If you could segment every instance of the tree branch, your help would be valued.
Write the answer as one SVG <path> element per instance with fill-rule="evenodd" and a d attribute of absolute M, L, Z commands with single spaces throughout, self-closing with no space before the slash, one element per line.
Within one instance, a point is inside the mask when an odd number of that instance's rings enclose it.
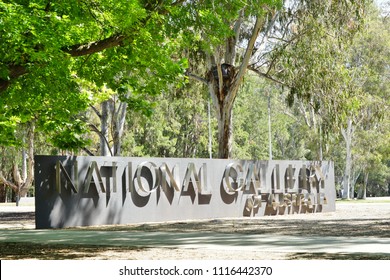
<path fill-rule="evenodd" d="M 63 51 L 69 54 L 73 57 L 75 57 L 93 54 L 99 52 L 100 52 L 106 49 L 111 48 L 122 45 L 123 42 L 126 38 L 126 36 L 119 34 L 117 34 L 105 39 L 98 41 L 66 47 L 62 48 L 62 52 Z"/>
<path fill-rule="evenodd" d="M 101 132 L 94 124 L 89 123 L 89 125 L 88 123 L 89 127 L 93 130 L 92 131 L 96 132 L 99 136 L 103 138 L 107 145 L 108 148 L 109 146 L 109 143 L 107 139 Z M 110 152 L 111 156 L 113 156 L 111 149 L 110 148 L 108 149 Z M 87 151 L 85 149 L 84 149 L 83 147 L 84 151 Z"/>
<path fill-rule="evenodd" d="M 241 10 L 240 13 L 238 20 L 235 22 L 234 27 L 234 33 L 235 35 L 227 39 L 226 45 L 225 62 L 226 63 L 232 65 L 234 65 L 235 58 L 236 54 L 236 50 L 237 40 L 239 39 L 240 35 L 241 28 L 243 21 L 244 14 L 244 10 Z"/>
<path fill-rule="evenodd" d="M 276 79 L 267 73 L 264 73 L 252 66 L 249 66 L 248 69 L 254 72 L 260 76 L 261 76 L 274 82 L 283 86 L 290 87 L 289 85 L 281 81 Z"/>
<path fill-rule="evenodd" d="M 218 81 L 218 86 L 219 96 L 223 95 L 222 94 L 223 88 L 223 78 L 221 64 L 221 59 L 222 61 L 221 54 L 221 49 L 219 45 L 215 50 L 213 55 L 215 59 L 215 66 L 217 71 Z"/>
<path fill-rule="evenodd" d="M 206 79 L 196 75 L 188 71 L 187 70 L 186 75 L 189 77 L 194 79 L 207 85 L 208 85 L 208 81 Z"/>
<path fill-rule="evenodd" d="M 128 37 L 123 34 L 116 34 L 107 38 L 93 42 L 77 44 L 72 46 L 66 46 L 61 48 L 62 51 L 69 54 L 72 57 L 76 57 L 94 54 L 113 47 L 122 46 L 124 42 Z M 28 73 L 28 69 L 23 65 L 8 65 L 9 75 L 8 79 L 0 79 L 0 93 L 8 89 L 12 81 L 27 73 Z M 161 15 L 169 13 L 169 10 L 162 7 L 157 7 L 153 10 Z M 186 2 L 183 0 L 177 0 L 172 3 L 172 5 L 180 5 Z M 45 8 L 50 8 L 50 0 Z M 151 17 L 147 17 L 141 20 L 146 21 Z"/>
<path fill-rule="evenodd" d="M 82 150 L 86 152 L 89 156 L 95 156 L 95 154 L 87 148 L 85 147 L 83 147 Z"/>
<path fill-rule="evenodd" d="M 13 183 L 5 178 L 1 172 L 0 173 L 0 181 L 1 183 L 10 187 L 15 191 L 19 190 L 18 189 L 18 187 Z"/>
<path fill-rule="evenodd" d="M 66 53 L 68 53 L 72 57 L 76 57 L 88 55 L 100 52 L 106 49 L 112 48 L 117 46 L 121 46 L 123 42 L 126 38 L 126 36 L 118 34 L 120 35 L 114 35 L 108 38 L 98 41 L 87 43 L 79 44 L 67 47 L 63 47 L 61 50 Z M 28 73 L 28 69 L 22 65 L 8 65 L 9 75 L 9 79 L 0 79 L 0 93 L 6 90 L 9 86 L 12 81 L 27 73 Z"/>
<path fill-rule="evenodd" d="M 28 151 L 27 168 L 27 177 L 22 185 L 21 189 L 25 189 L 30 187 L 33 183 L 34 179 L 34 142 L 35 128 L 35 124 L 34 122 L 30 122 L 27 134 Z"/>
<path fill-rule="evenodd" d="M 96 107 L 92 105 L 90 105 L 91 108 L 99 118 L 100 120 L 102 117 L 102 115 Z"/>
<path fill-rule="evenodd" d="M 9 86 L 11 81 L 27 73 L 28 71 L 26 67 L 19 65 L 10 65 L 8 66 L 9 74 L 9 79 L 1 79 L 0 77 L 0 92 L 5 91 Z"/>
<path fill-rule="evenodd" d="M 249 62 L 250 58 L 251 58 L 254 46 L 262 27 L 263 27 L 264 23 L 264 18 L 259 16 L 256 18 L 256 22 L 252 32 L 252 35 L 248 43 L 245 54 L 240 67 L 237 73 L 231 90 L 228 95 L 233 95 L 237 94 L 238 87 L 239 87 L 247 69 Z M 228 97 L 224 100 L 234 100 L 233 96 L 226 96 Z"/>

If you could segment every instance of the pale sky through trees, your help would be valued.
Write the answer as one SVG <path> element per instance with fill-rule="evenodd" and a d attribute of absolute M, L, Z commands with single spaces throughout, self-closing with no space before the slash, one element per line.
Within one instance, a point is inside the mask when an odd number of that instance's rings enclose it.
<path fill-rule="evenodd" d="M 390 0 L 374 0 L 374 4 L 375 3 L 377 4 L 379 8 L 383 10 L 383 12 L 389 12 L 390 10 Z"/>

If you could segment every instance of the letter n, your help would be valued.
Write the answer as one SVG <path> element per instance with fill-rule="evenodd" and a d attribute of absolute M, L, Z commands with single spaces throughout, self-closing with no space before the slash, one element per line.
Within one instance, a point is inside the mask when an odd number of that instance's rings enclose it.
<path fill-rule="evenodd" d="M 77 161 L 74 162 L 73 169 L 73 181 L 67 171 L 61 162 L 58 160 L 56 163 L 56 189 L 58 193 L 62 193 L 61 177 L 61 173 L 65 177 L 66 183 L 65 189 L 69 182 L 70 189 L 75 193 L 79 192 L 78 191 L 78 166 Z"/>

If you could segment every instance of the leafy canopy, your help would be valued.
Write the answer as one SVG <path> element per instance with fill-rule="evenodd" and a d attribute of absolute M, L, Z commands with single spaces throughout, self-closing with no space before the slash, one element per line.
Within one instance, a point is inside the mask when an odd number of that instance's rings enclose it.
<path fill-rule="evenodd" d="M 54 145 L 66 149 L 85 145 L 82 135 L 87 129 L 83 113 L 88 106 L 104 98 L 100 96 L 108 88 L 114 93 L 119 95 L 135 109 L 150 113 L 150 106 L 144 99 L 145 95 L 153 95 L 165 90 L 179 77 L 184 78 L 183 70 L 186 66 L 185 59 L 171 57 L 178 45 L 176 41 L 167 37 L 167 23 L 165 5 L 153 6 L 147 1 L 130 0 L 114 1 L 107 0 L 99 1 L 44 1 L 40 0 L 30 1 L 0 1 L 0 93 L 0 144 L 17 144 L 16 130 L 19 125 L 30 122 L 36 123 L 38 130 L 45 132 Z"/>

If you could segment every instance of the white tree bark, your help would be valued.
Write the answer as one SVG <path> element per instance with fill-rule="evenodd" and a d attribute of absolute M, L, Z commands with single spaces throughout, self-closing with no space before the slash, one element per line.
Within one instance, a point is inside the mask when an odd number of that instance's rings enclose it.
<path fill-rule="evenodd" d="M 238 68 L 226 63 L 223 70 L 222 66 L 220 54 L 218 50 L 215 56 L 210 56 L 209 60 L 209 64 L 216 66 L 217 77 L 216 78 L 212 67 L 211 70 L 210 68 L 208 83 L 210 94 L 212 98 L 218 122 L 218 140 L 219 144 L 218 153 L 218 158 L 230 158 L 232 151 L 233 134 L 232 127 L 232 113 L 233 105 L 239 89 L 239 87 L 242 83 L 245 74 L 258 36 L 265 22 L 264 18 L 258 17 L 253 28 L 251 37 L 246 48 L 245 54 Z M 233 57 L 235 53 L 235 48 L 227 48 L 225 55 L 225 58 L 232 62 L 234 61 Z M 229 45 L 233 45 L 232 41 L 237 42 L 238 38 L 228 38 Z M 241 25 L 242 21 L 237 21 L 235 28 L 240 29 L 236 25 Z"/>
<path fill-rule="evenodd" d="M 346 199 L 350 199 L 351 197 L 351 181 L 352 159 L 352 140 L 354 132 L 354 128 L 353 125 L 352 120 L 350 117 L 347 122 L 347 126 L 346 129 L 341 129 L 341 132 L 346 144 L 346 156 L 345 169 L 343 179 L 343 198 Z"/>
<path fill-rule="evenodd" d="M 17 196 L 16 206 L 18 205 L 20 197 L 24 197 L 27 193 L 33 182 L 34 178 L 34 145 L 35 125 L 32 121 L 29 125 L 27 132 L 27 153 L 23 148 L 22 153 L 22 157 L 26 162 L 22 164 L 22 175 L 16 162 L 13 163 L 12 177 L 12 181 L 4 177 L 4 175 L 0 173 L 0 182 L 8 186 L 13 189 Z"/>
<path fill-rule="evenodd" d="M 109 129 L 109 117 L 110 111 L 109 109 L 110 105 L 110 101 L 108 100 L 103 102 L 102 101 L 101 108 L 100 121 L 101 127 L 99 136 L 100 140 L 100 155 L 103 156 L 109 156 L 110 154 L 110 149 L 108 145 Z"/>
<path fill-rule="evenodd" d="M 122 137 L 124 132 L 124 128 L 127 109 L 127 103 L 119 101 L 118 100 L 119 107 L 118 105 L 118 109 L 116 109 L 116 106 L 113 106 L 112 111 L 112 127 L 113 133 L 112 131 L 113 145 L 113 155 L 116 156 L 120 156 L 121 154 Z"/>

